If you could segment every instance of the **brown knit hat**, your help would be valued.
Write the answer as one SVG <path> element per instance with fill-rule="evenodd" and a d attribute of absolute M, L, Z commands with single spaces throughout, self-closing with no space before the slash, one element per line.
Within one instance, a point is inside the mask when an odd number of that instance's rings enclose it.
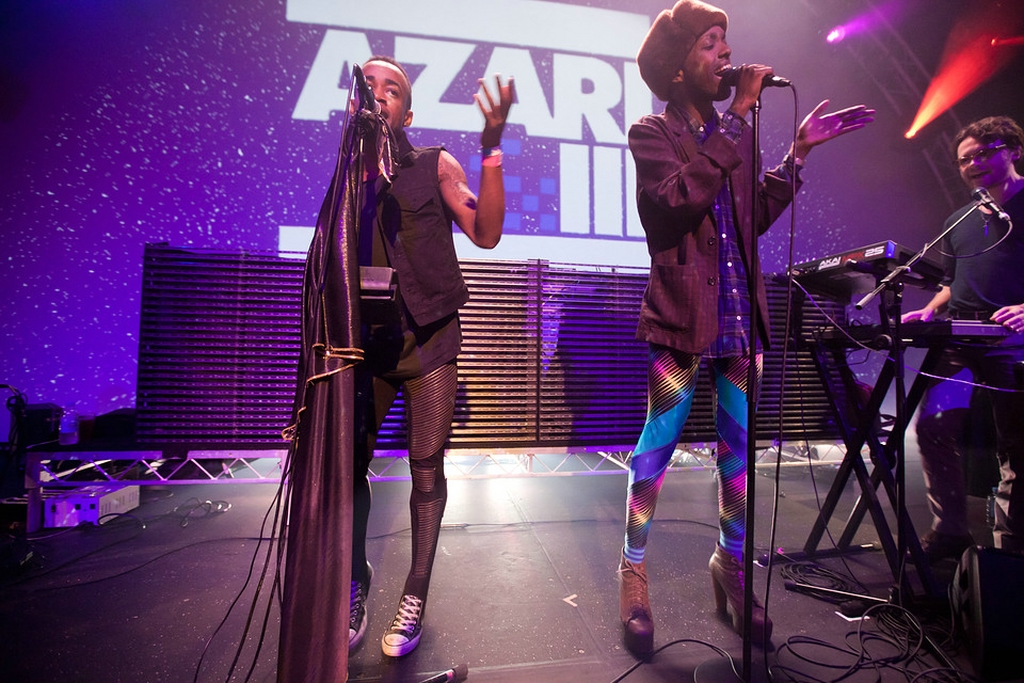
<path fill-rule="evenodd" d="M 659 14 L 645 38 L 637 55 L 637 61 L 641 76 L 650 89 L 659 99 L 667 101 L 671 82 L 682 66 L 687 56 L 699 37 L 715 25 L 726 29 L 728 20 L 725 11 L 699 0 L 679 0 L 671 11 L 665 10 Z"/>

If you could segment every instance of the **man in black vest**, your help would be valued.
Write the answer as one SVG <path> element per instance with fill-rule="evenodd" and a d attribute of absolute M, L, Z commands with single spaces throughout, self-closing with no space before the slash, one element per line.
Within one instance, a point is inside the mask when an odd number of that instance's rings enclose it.
<path fill-rule="evenodd" d="M 442 147 L 412 147 L 404 132 L 413 120 L 411 82 L 403 67 L 391 57 L 374 56 L 362 66 L 364 77 L 398 145 L 397 171 L 390 187 L 379 178 L 367 178 L 359 239 L 360 266 L 392 267 L 398 287 L 393 301 L 364 301 L 361 312 L 364 361 L 356 367 L 354 518 L 350 615 L 350 649 L 359 644 L 367 628 L 366 601 L 373 569 L 366 559 L 365 543 L 371 496 L 367 474 L 376 435 L 399 389 L 403 388 L 407 408 L 408 444 L 412 483 L 410 502 L 412 533 L 411 565 L 396 614 L 382 640 L 383 654 L 397 658 L 412 651 L 420 640 L 432 566 L 448 492 L 444 472 L 444 448 L 454 414 L 457 385 L 456 359 L 462 342 L 457 310 L 470 298 L 458 264 L 452 234 L 452 220 L 478 247 L 493 249 L 501 237 L 505 208 L 500 140 L 514 97 L 514 82 L 496 79 L 497 101 L 481 80 L 481 92 L 474 97 L 486 121 L 481 136 L 482 164 L 479 197 L 470 190 L 462 165 Z"/>

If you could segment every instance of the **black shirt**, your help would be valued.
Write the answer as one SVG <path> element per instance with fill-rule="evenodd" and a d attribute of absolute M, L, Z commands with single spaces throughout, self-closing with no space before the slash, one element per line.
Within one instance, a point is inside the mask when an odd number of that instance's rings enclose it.
<path fill-rule="evenodd" d="M 947 277 L 946 283 L 950 286 L 951 296 L 948 306 L 950 316 L 955 317 L 973 312 L 992 312 L 1002 307 L 1024 303 L 1024 209 L 1024 190 L 1010 198 L 1002 207 L 1010 215 L 1013 226 L 1008 237 L 989 251 L 984 251 L 998 242 L 1006 233 L 1009 226 L 996 216 L 975 209 L 973 203 L 958 210 L 945 222 L 947 227 L 966 214 L 966 218 L 947 235 L 943 242 L 942 250 L 956 258 L 945 257 Z"/>

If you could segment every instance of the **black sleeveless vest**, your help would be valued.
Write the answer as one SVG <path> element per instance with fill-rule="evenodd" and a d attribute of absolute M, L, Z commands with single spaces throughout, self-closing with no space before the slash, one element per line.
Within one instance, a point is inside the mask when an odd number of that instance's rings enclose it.
<path fill-rule="evenodd" d="M 442 147 L 412 147 L 404 134 L 399 134 L 398 144 L 400 160 L 392 187 L 386 191 L 380 206 L 380 225 L 389 262 L 396 272 L 399 290 L 409 312 L 417 325 L 424 326 L 457 312 L 469 299 L 469 294 L 458 263 L 452 233 L 452 220 L 446 210 L 440 190 L 437 168 Z"/>

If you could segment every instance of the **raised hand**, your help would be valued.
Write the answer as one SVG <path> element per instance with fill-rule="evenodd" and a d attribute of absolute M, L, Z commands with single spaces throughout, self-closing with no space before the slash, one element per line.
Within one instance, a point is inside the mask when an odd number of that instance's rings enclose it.
<path fill-rule="evenodd" d="M 794 155 L 800 158 L 804 158 L 811 148 L 839 136 L 862 128 L 874 120 L 875 110 L 868 108 L 864 105 L 858 105 L 827 114 L 823 113 L 830 101 L 825 99 L 807 115 L 800 125 Z"/>
<path fill-rule="evenodd" d="M 500 144 L 502 133 L 510 110 L 515 98 L 514 79 L 510 77 L 503 86 L 500 75 L 496 74 L 495 80 L 498 99 L 496 103 L 483 78 L 479 79 L 480 91 L 474 95 L 474 99 L 484 116 L 485 123 L 481 138 L 481 147 L 494 147 Z"/>

